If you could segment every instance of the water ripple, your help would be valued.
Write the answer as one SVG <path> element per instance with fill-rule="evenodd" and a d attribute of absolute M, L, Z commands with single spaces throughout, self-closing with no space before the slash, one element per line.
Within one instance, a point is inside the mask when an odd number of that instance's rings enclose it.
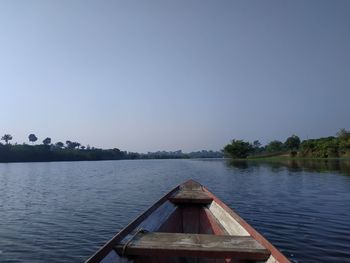
<path fill-rule="evenodd" d="M 200 181 L 226 203 L 234 209 L 294 262 L 350 262 L 350 177 L 333 172 L 292 171 L 285 168 L 266 165 L 249 165 L 232 167 L 220 160 L 141 160 L 139 161 L 120 161 L 52 163 L 0 164 L 0 262 L 82 262 L 92 254 L 118 231 L 176 185 L 190 178 Z"/>

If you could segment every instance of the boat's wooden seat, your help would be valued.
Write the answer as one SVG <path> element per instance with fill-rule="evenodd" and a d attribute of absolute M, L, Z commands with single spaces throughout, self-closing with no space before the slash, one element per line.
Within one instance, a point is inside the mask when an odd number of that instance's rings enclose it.
<path fill-rule="evenodd" d="M 268 250 L 250 236 L 239 236 L 196 234 L 172 233 L 151 232 L 153 233 L 139 233 L 131 240 L 127 240 L 117 245 L 115 249 L 119 254 L 123 254 L 129 256 L 188 256 L 199 257 L 226 258 L 250 260 L 267 260 L 270 254 Z"/>
<path fill-rule="evenodd" d="M 211 203 L 213 199 L 207 193 L 202 190 L 179 190 L 178 192 L 174 193 L 174 195 L 170 197 L 169 198 L 170 201 L 175 204 L 203 204 L 203 205 Z"/>
<path fill-rule="evenodd" d="M 169 198 L 170 201 L 175 204 L 205 204 L 203 205 L 209 204 L 212 202 L 213 198 L 208 195 L 203 189 L 201 185 L 195 182 L 191 181 L 190 181 L 180 187 L 178 191 L 176 192 L 171 196 Z"/>

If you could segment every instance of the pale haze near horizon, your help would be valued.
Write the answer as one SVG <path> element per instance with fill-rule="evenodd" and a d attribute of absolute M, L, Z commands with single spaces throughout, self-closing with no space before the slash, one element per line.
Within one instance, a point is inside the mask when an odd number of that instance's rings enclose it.
<path fill-rule="evenodd" d="M 257 139 L 264 143 L 276 139 L 284 141 L 289 135 L 296 134 L 303 139 L 334 135 L 341 128 L 350 129 L 350 1 L 0 1 L 0 134 L 9 133 L 14 137 L 13 142 L 28 142 L 29 133 L 36 133 L 40 142 L 46 137 L 51 137 L 53 142 L 70 140 L 98 147 L 144 152 L 162 150 L 181 150 L 188 151 L 206 149 L 219 150 L 233 138 L 252 141 Z"/>

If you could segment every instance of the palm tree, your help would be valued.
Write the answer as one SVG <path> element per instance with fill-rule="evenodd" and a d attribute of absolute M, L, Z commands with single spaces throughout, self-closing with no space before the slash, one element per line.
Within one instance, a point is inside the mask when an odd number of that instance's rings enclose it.
<path fill-rule="evenodd" d="M 68 140 L 67 139 L 66 144 L 68 149 L 74 148 L 72 146 L 72 143 L 73 145 L 72 141 Z"/>
<path fill-rule="evenodd" d="M 28 137 L 30 142 L 34 143 L 34 142 L 38 140 L 38 139 L 35 134 L 30 134 Z"/>
<path fill-rule="evenodd" d="M 49 145 L 51 142 L 51 138 L 48 137 L 44 139 L 43 142 L 44 145 Z"/>
<path fill-rule="evenodd" d="M 1 140 L 4 140 L 6 143 L 7 145 L 9 141 L 12 140 L 12 136 L 9 134 L 4 134 L 6 135 L 2 136 Z"/>

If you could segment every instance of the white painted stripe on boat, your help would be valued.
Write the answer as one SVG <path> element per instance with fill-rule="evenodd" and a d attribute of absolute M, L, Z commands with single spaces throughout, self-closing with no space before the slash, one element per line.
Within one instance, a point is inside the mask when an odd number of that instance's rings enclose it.
<path fill-rule="evenodd" d="M 278 263 L 278 261 L 271 255 L 267 261 L 265 262 L 268 263 Z"/>
<path fill-rule="evenodd" d="M 208 209 L 209 209 L 212 213 L 216 219 L 217 219 L 230 235 L 246 236 L 250 236 L 250 235 L 233 217 L 226 211 L 214 201 L 209 205 Z"/>

